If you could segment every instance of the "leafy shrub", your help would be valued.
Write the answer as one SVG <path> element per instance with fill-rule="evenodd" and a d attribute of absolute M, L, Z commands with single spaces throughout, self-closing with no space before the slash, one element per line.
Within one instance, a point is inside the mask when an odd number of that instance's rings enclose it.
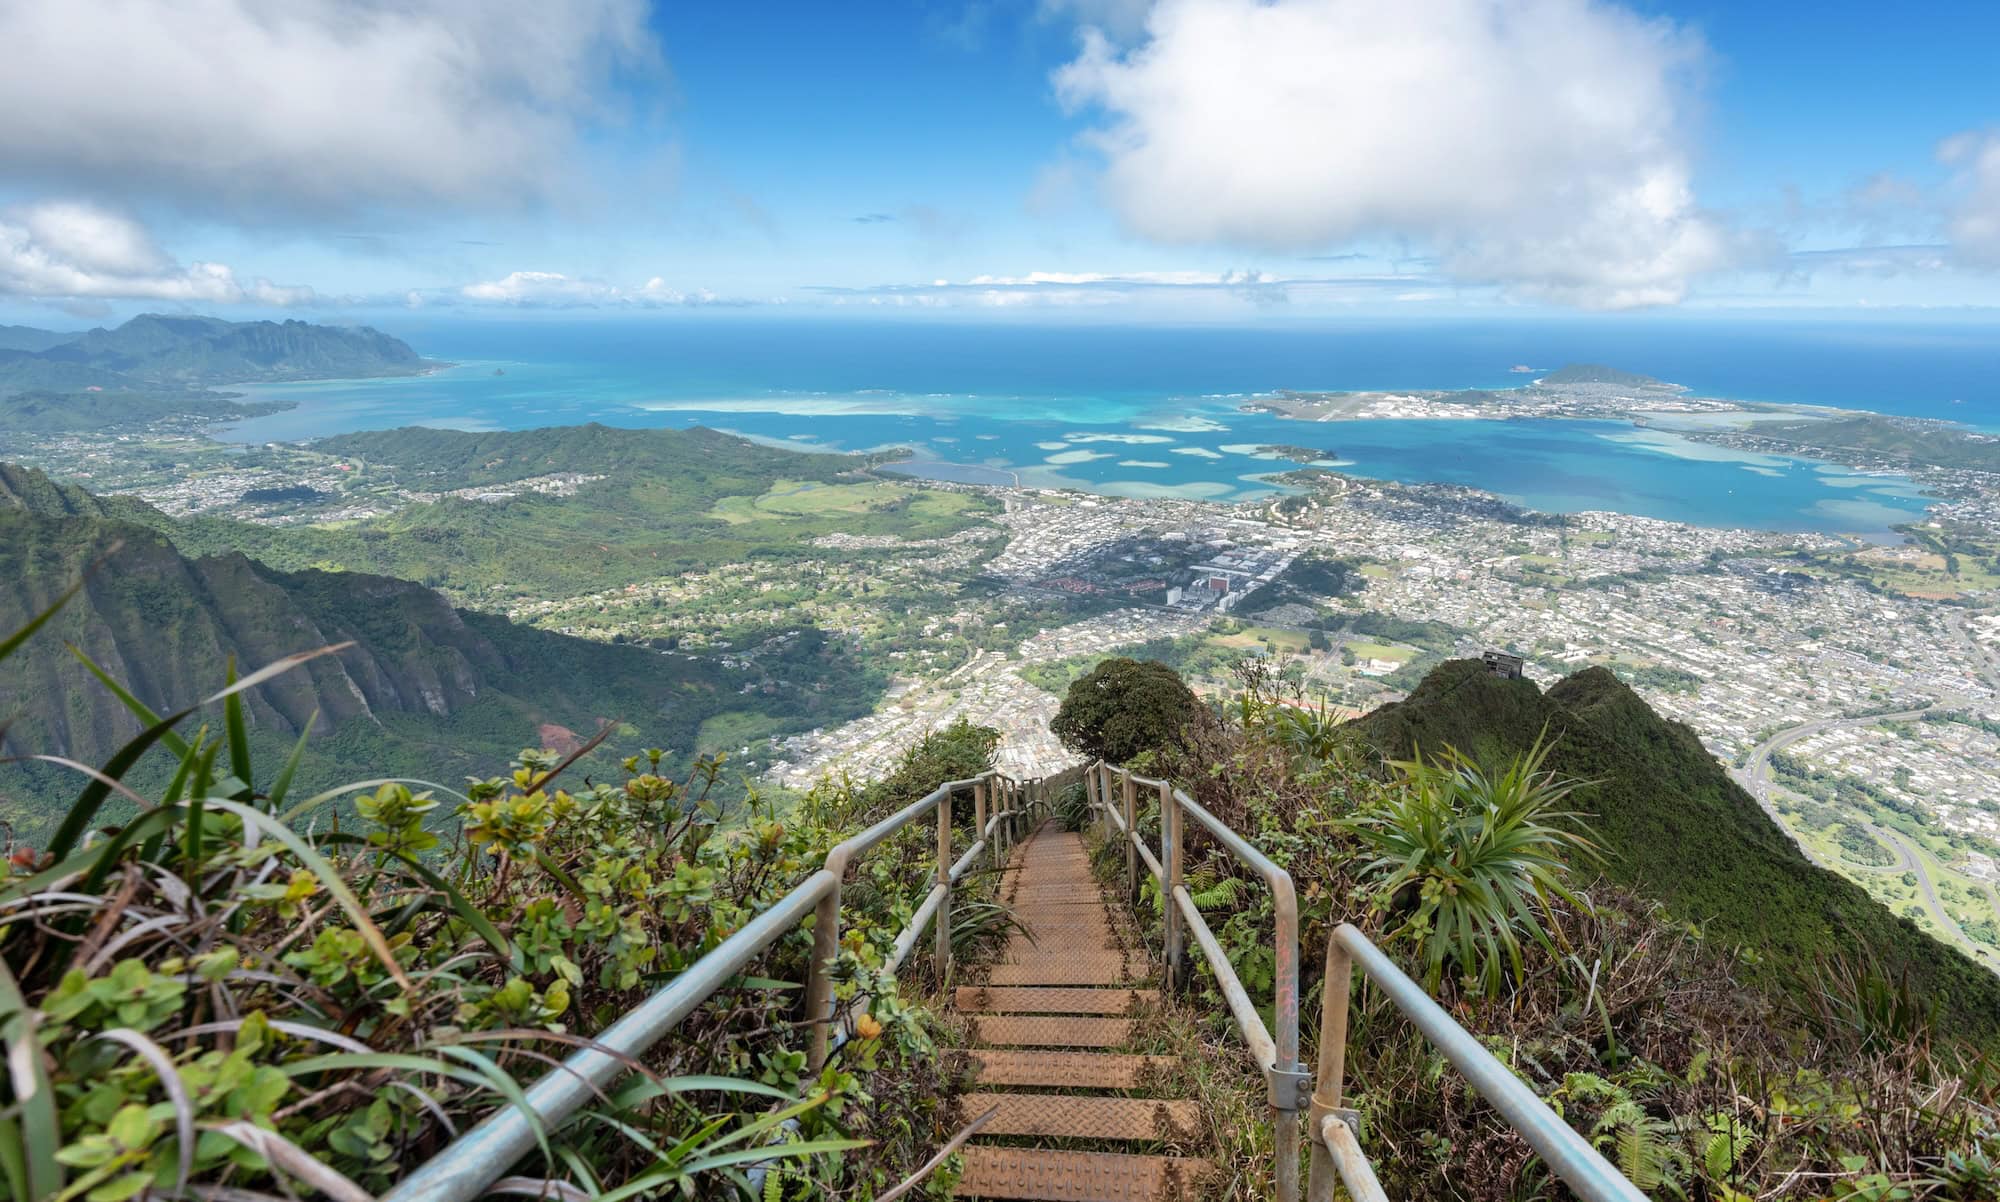
<path fill-rule="evenodd" d="M 1064 745 L 1086 756 L 1121 763 L 1179 742 L 1184 728 L 1206 712 L 1175 671 L 1162 663 L 1114 657 L 1101 661 L 1091 672 L 1072 683 L 1050 727 Z"/>

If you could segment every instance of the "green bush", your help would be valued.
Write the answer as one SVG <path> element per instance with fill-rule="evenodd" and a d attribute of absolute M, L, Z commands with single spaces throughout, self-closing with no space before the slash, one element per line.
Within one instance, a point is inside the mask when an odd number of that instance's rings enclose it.
<path fill-rule="evenodd" d="M 1206 712 L 1175 670 L 1159 662 L 1113 657 L 1101 661 L 1091 672 L 1072 683 L 1050 727 L 1065 746 L 1084 755 L 1120 763 L 1180 742 L 1185 728 Z"/>

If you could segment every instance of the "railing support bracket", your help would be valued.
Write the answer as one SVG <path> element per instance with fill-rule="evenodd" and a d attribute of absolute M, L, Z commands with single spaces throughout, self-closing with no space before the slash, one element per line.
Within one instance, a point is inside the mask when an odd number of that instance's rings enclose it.
<path fill-rule="evenodd" d="M 1271 1066 L 1264 1069 L 1270 1106 L 1275 1110 L 1284 1111 L 1306 1110 L 1311 1106 L 1314 1089 L 1313 1075 L 1303 1063 L 1296 1063 L 1288 1069 Z"/>

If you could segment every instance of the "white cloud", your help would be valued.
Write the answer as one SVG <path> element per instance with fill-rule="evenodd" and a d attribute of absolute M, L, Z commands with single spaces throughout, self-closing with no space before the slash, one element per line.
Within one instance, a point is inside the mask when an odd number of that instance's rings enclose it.
<path fill-rule="evenodd" d="M 572 277 L 561 273 L 534 271 L 515 271 L 500 279 L 470 284 L 458 289 L 458 297 L 474 302 L 508 304 L 524 307 L 610 307 L 614 306 L 665 307 L 740 304 L 703 289 L 690 292 L 669 287 L 663 278 L 655 276 L 636 288 L 627 288 L 602 281 Z"/>
<path fill-rule="evenodd" d="M 2000 268 L 2000 128 L 1962 133 L 1944 141 L 1938 155 L 1943 162 L 1955 169 L 1954 188 L 1958 196 L 1947 220 L 1947 234 L 1955 252 L 1974 266 Z"/>
<path fill-rule="evenodd" d="M 1154 0 L 1040 0 L 1038 11 L 1044 20 L 1066 20 L 1085 27 L 1098 29 L 1115 39 L 1130 40 L 1143 34 Z"/>
<path fill-rule="evenodd" d="M 1151 11 L 1144 42 L 1127 51 L 1086 32 L 1082 53 L 1055 76 L 1060 96 L 1074 108 L 1097 106 L 1110 120 L 1088 138 L 1106 157 L 1103 187 L 1123 222 L 1138 235 L 1168 244 L 1216 244 L 1282 252 L 1320 250 L 1362 240 L 1414 240 L 1436 253 L 1441 272 L 1462 282 L 1501 284 L 1509 292 L 1591 307 L 1626 307 L 1679 301 L 1693 276 L 1727 265 L 1742 248 L 1695 204 L 1681 115 L 1685 78 L 1702 56 L 1698 40 L 1677 27 L 1595 0 L 1407 0 L 1164 0 Z"/>
<path fill-rule="evenodd" d="M 316 294 L 309 287 L 278 285 L 260 277 L 243 283 L 227 265 L 197 261 L 184 269 L 160 248 L 142 225 L 124 216 L 92 205 L 69 202 L 47 202 L 0 211 L 0 295 L 52 300 L 131 299 L 218 304 L 254 303 L 281 306 L 313 303 Z"/>
<path fill-rule="evenodd" d="M 646 60 L 654 53 L 643 0 L 175 0 L 33 0 L 0 5 L 0 47 L 6 48 L 0 91 L 0 152 L 11 178 L 70 188 L 131 189 L 175 195 L 205 209 L 332 212 L 441 201 L 503 206 L 546 197 L 568 180 L 578 124 L 604 112 L 607 82 L 616 63 Z"/>

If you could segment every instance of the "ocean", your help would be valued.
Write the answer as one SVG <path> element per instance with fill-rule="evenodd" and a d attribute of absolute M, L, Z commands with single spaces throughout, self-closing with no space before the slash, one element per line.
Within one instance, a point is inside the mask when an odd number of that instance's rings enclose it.
<path fill-rule="evenodd" d="M 1573 421 L 1432 421 L 1300 422 L 1240 411 L 1246 398 L 1272 390 L 1506 388 L 1569 362 L 1596 362 L 1685 384 L 1700 394 L 1941 418 L 2000 428 L 2000 338 L 1979 324 L 1653 320 L 1427 322 L 1236 328 L 980 325 L 672 315 L 651 318 L 457 320 L 422 317 L 380 324 L 427 355 L 458 365 L 426 378 L 249 387 L 251 396 L 296 401 L 298 408 L 238 424 L 220 435 L 241 442 L 286 441 L 412 424 L 517 429 L 592 421 L 628 426 L 705 425 L 803 449 L 912 448 L 924 473 L 954 478 L 1074 486 L 1117 495 L 1171 495 L 1236 501 L 1272 491 L 1266 476 L 1292 466 L 1259 451 L 1267 444 L 1306 445 L 1343 471 L 1375 478 L 1469 484 L 1543 511 L 1609 510 L 1704 525 L 1845 532 L 1875 537 L 1922 512 L 1926 499 L 1907 481 L 1788 458 L 1742 454 L 1624 423 Z"/>

